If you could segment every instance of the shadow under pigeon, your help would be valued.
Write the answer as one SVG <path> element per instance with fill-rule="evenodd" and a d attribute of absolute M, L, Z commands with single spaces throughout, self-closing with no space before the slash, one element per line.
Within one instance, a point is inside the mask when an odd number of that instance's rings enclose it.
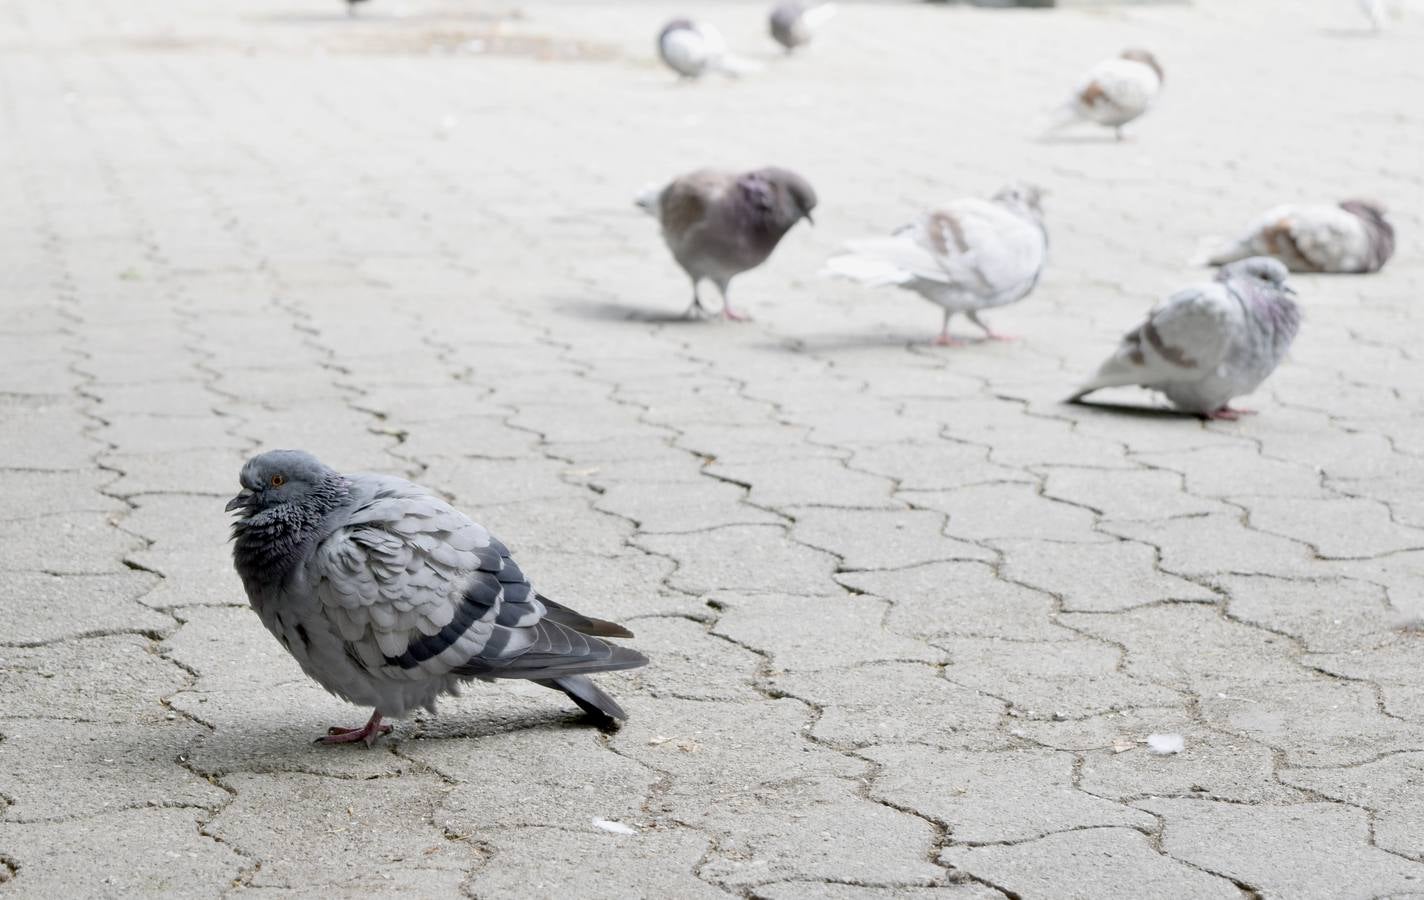
<path fill-rule="evenodd" d="M 1109 144 L 1130 143 L 1134 140 L 1130 134 L 1119 139 L 1110 131 L 1100 134 L 1085 133 L 1075 134 L 1055 134 L 1041 135 L 1036 139 L 1039 144 L 1074 144 L 1078 145 L 1089 144 Z"/>
<path fill-rule="evenodd" d="M 556 308 L 575 317 L 603 321 L 625 321 L 643 324 L 672 324 L 703 325 L 717 323 L 720 318 L 719 314 L 699 318 L 687 316 L 684 312 L 671 312 L 612 302 L 571 301 Z"/>
<path fill-rule="evenodd" d="M 1149 419 L 1200 420 L 1200 417 L 1194 414 L 1159 406 L 1148 406 L 1123 403 L 1097 402 L 1082 400 L 1064 400 L 1063 405 L 1079 407 L 1094 410 L 1099 410 L 1118 415 Z"/>

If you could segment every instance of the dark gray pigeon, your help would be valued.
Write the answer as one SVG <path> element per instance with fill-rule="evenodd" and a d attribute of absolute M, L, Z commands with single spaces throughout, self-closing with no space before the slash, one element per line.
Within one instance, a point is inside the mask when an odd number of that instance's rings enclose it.
<path fill-rule="evenodd" d="M 833 3 L 825 3 L 811 6 L 793 0 L 777 4 L 772 10 L 769 22 L 771 35 L 788 53 L 809 43 L 824 23 L 834 16 L 836 9 Z"/>
<path fill-rule="evenodd" d="M 818 199 L 810 184 L 799 175 L 784 168 L 769 167 L 742 173 L 705 169 L 676 178 L 664 187 L 650 189 L 638 197 L 636 203 L 660 221 L 664 238 L 675 259 L 693 281 L 693 301 L 687 314 L 700 315 L 705 312 L 698 289 L 702 280 L 711 280 L 723 299 L 722 315 L 735 321 L 746 318 L 731 308 L 727 289 L 732 278 L 763 263 L 790 229 L 804 217 L 809 223 Z"/>
<path fill-rule="evenodd" d="M 648 662 L 643 655 L 603 639 L 633 637 L 617 624 L 583 616 L 536 593 L 501 541 L 428 490 L 400 478 L 375 474 L 342 475 L 300 450 L 273 450 L 251 458 L 240 472 L 241 491 L 225 507 L 240 514 L 233 525 L 234 563 L 253 609 L 306 673 L 334 695 L 375 710 L 363 728 L 332 728 L 318 742 L 373 741 L 392 727 L 381 720 L 402 717 L 420 706 L 434 712 L 436 699 L 472 679 L 520 678 L 563 692 L 603 726 L 627 717 L 617 703 L 586 676 L 591 673 L 639 667 Z"/>
<path fill-rule="evenodd" d="M 1106 387 L 1138 385 L 1162 392 L 1178 409 L 1206 418 L 1233 419 L 1251 411 L 1229 407 L 1231 399 L 1254 391 L 1275 369 L 1287 352 L 1300 326 L 1300 310 L 1293 300 L 1286 267 L 1275 258 L 1255 257 L 1224 266 L 1213 283 L 1181 290 L 1153 309 L 1143 324 L 1125 335 L 1116 351 L 1068 402 L 1076 402 L 1089 393 Z"/>
<path fill-rule="evenodd" d="M 1293 272 L 1370 273 L 1379 271 L 1393 254 L 1395 242 L 1394 229 L 1385 218 L 1385 210 L 1380 205 L 1362 200 L 1347 200 L 1335 205 L 1285 205 L 1274 207 L 1259 217 L 1242 237 L 1213 253 L 1207 261 L 1212 265 L 1220 265 L 1251 256 L 1271 256 L 1280 260 Z"/>

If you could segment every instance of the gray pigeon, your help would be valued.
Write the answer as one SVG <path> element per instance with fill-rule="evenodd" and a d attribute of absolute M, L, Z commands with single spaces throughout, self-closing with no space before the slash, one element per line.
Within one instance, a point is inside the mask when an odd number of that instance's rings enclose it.
<path fill-rule="evenodd" d="M 727 289 L 732 278 L 763 263 L 790 229 L 803 218 L 814 224 L 810 214 L 817 204 L 816 193 L 804 178 L 784 168 L 770 167 L 742 173 L 704 169 L 674 179 L 664 187 L 647 190 L 635 202 L 660 222 L 665 243 L 693 283 L 693 301 L 688 316 L 704 314 L 698 288 L 703 279 L 712 281 L 723 299 L 722 315 L 735 321 L 746 318 L 730 306 Z"/>
<path fill-rule="evenodd" d="M 978 311 L 1019 301 L 1034 289 L 1046 262 L 1047 236 L 1042 219 L 1041 190 L 1031 185 L 1017 184 L 1002 188 L 990 201 L 969 197 L 926 212 L 888 236 L 848 242 L 846 253 L 829 259 L 823 274 L 848 278 L 872 286 L 894 285 L 917 293 L 944 309 L 941 332 L 934 342 L 943 346 L 960 343 L 949 335 L 949 322 L 954 313 L 963 313 L 991 339 L 1003 339 L 978 318 Z"/>
<path fill-rule="evenodd" d="M 1162 392 L 1179 409 L 1206 418 L 1233 420 L 1250 411 L 1230 408 L 1231 399 L 1254 391 L 1282 361 L 1298 330 L 1301 314 L 1287 280 L 1289 272 L 1277 259 L 1254 257 L 1227 265 L 1218 273 L 1215 282 L 1179 291 L 1153 309 L 1142 325 L 1125 335 L 1116 351 L 1068 402 L 1075 402 L 1097 389 L 1135 384 Z"/>
<path fill-rule="evenodd" d="M 1385 210 L 1380 205 L 1362 200 L 1348 200 L 1335 205 L 1284 205 L 1273 208 L 1257 219 L 1243 236 L 1212 254 L 1207 261 L 1212 265 L 1220 265 L 1251 256 L 1271 256 L 1280 260 L 1293 272 L 1364 273 L 1378 272 L 1394 253 L 1394 228 L 1384 217 Z"/>
<path fill-rule="evenodd" d="M 428 490 L 400 478 L 375 474 L 341 475 L 302 450 L 273 450 L 251 458 L 240 471 L 241 491 L 225 508 L 241 513 L 233 525 L 234 563 L 255 612 L 306 673 L 334 695 L 375 710 L 365 726 L 353 729 L 331 728 L 318 742 L 372 741 L 392 728 L 382 718 L 401 718 L 419 706 L 434 711 L 436 698 L 473 679 L 516 678 L 562 691 L 602 725 L 627 718 L 616 702 L 588 679 L 589 673 L 638 667 L 648 662 L 643 655 L 602 639 L 633 637 L 619 625 L 583 616 L 536 593 L 501 541 Z"/>
<path fill-rule="evenodd" d="M 811 6 L 793 0 L 777 4 L 773 9 L 769 20 L 771 36 L 789 52 L 809 43 L 824 23 L 834 16 L 836 9 L 833 3 L 823 3 Z"/>

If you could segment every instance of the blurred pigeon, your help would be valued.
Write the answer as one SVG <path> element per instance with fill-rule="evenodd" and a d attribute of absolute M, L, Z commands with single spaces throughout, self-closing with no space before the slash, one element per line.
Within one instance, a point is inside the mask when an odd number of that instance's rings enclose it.
<path fill-rule="evenodd" d="M 1040 188 L 1016 183 L 1003 188 L 988 201 L 970 197 L 927 212 L 888 236 L 848 242 L 846 253 L 829 259 L 823 273 L 847 278 L 872 286 L 895 285 L 918 293 L 943 309 L 942 329 L 934 342 L 943 346 L 960 343 L 948 335 L 951 316 L 962 312 L 991 339 L 1005 339 L 980 320 L 978 311 L 1019 301 L 1034 289 L 1047 259 L 1047 235 L 1042 218 Z"/>
<path fill-rule="evenodd" d="M 1358 0 L 1358 5 L 1363 13 L 1368 17 L 1375 32 L 1383 32 L 1387 18 L 1384 0 Z"/>
<path fill-rule="evenodd" d="M 1394 249 L 1394 230 L 1384 217 L 1385 210 L 1379 205 L 1360 200 L 1347 200 L 1336 205 L 1278 206 L 1263 214 L 1240 239 L 1211 254 L 1207 261 L 1210 265 L 1220 265 L 1251 256 L 1272 256 L 1282 261 L 1293 272 L 1366 273 L 1378 271 L 1390 258 Z"/>
<path fill-rule="evenodd" d="M 341 475 L 301 450 L 274 450 L 251 458 L 240 471 L 241 491 L 225 508 L 241 513 L 233 525 L 234 563 L 253 609 L 306 673 L 334 695 L 375 710 L 365 726 L 352 729 L 331 728 L 319 742 L 373 741 L 391 729 L 381 719 L 402 717 L 419 706 L 434 711 L 437 696 L 457 693 L 461 683 L 474 679 L 519 678 L 561 691 L 603 725 L 627 717 L 617 703 L 585 677 L 590 673 L 637 667 L 648 662 L 641 654 L 602 639 L 633 637 L 621 626 L 581 615 L 536 593 L 501 541 L 427 489 L 396 477 L 373 474 Z"/>
<path fill-rule="evenodd" d="M 816 32 L 836 13 L 834 3 L 827 3 L 811 6 L 792 0 L 775 5 L 770 16 L 770 32 L 773 38 L 789 52 L 810 42 Z"/>
<path fill-rule="evenodd" d="M 759 67 L 755 63 L 731 55 L 722 34 L 713 26 L 679 17 L 666 24 L 658 36 L 658 51 L 663 62 L 684 78 L 696 79 L 710 72 L 720 72 L 726 75 L 736 76 L 753 71 Z"/>
<path fill-rule="evenodd" d="M 814 224 L 810 214 L 817 204 L 816 192 L 802 176 L 783 168 L 769 167 L 742 173 L 705 169 L 680 176 L 663 187 L 648 189 L 634 201 L 661 223 L 663 236 L 675 259 L 693 281 L 693 300 L 688 316 L 704 314 L 698 286 L 704 279 L 712 281 L 723 298 L 722 316 L 735 320 L 746 318 L 731 308 L 727 289 L 732 278 L 763 263 L 788 231 L 802 218 Z"/>
<path fill-rule="evenodd" d="M 367 0 L 346 0 L 348 16 L 356 16 L 358 9 L 358 4 L 366 1 Z"/>
<path fill-rule="evenodd" d="M 1144 114 L 1155 100 L 1163 84 L 1163 70 L 1151 52 L 1140 49 L 1127 49 L 1118 57 L 1103 61 L 1089 71 L 1063 110 L 1063 117 L 1050 131 L 1082 120 L 1114 128 L 1118 140 L 1122 139 L 1122 126 Z"/>
<path fill-rule="evenodd" d="M 1224 266 L 1214 282 L 1179 291 L 1154 308 L 1142 325 L 1125 335 L 1116 352 L 1102 365 L 1095 377 L 1068 400 L 1075 403 L 1089 393 L 1102 388 L 1135 384 L 1162 392 L 1179 409 L 1205 418 L 1234 419 L 1250 411 L 1229 407 L 1232 398 L 1253 392 L 1273 371 L 1286 354 L 1298 330 L 1301 315 L 1288 282 L 1288 270 L 1280 261 L 1267 257 L 1254 257 Z"/>

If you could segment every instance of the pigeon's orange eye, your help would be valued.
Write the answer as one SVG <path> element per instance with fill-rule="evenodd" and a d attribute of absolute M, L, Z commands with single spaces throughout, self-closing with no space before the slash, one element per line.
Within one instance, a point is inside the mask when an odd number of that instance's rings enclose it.
<path fill-rule="evenodd" d="M 277 474 L 271 477 L 270 484 L 274 487 L 281 487 L 286 481 L 285 475 Z"/>

